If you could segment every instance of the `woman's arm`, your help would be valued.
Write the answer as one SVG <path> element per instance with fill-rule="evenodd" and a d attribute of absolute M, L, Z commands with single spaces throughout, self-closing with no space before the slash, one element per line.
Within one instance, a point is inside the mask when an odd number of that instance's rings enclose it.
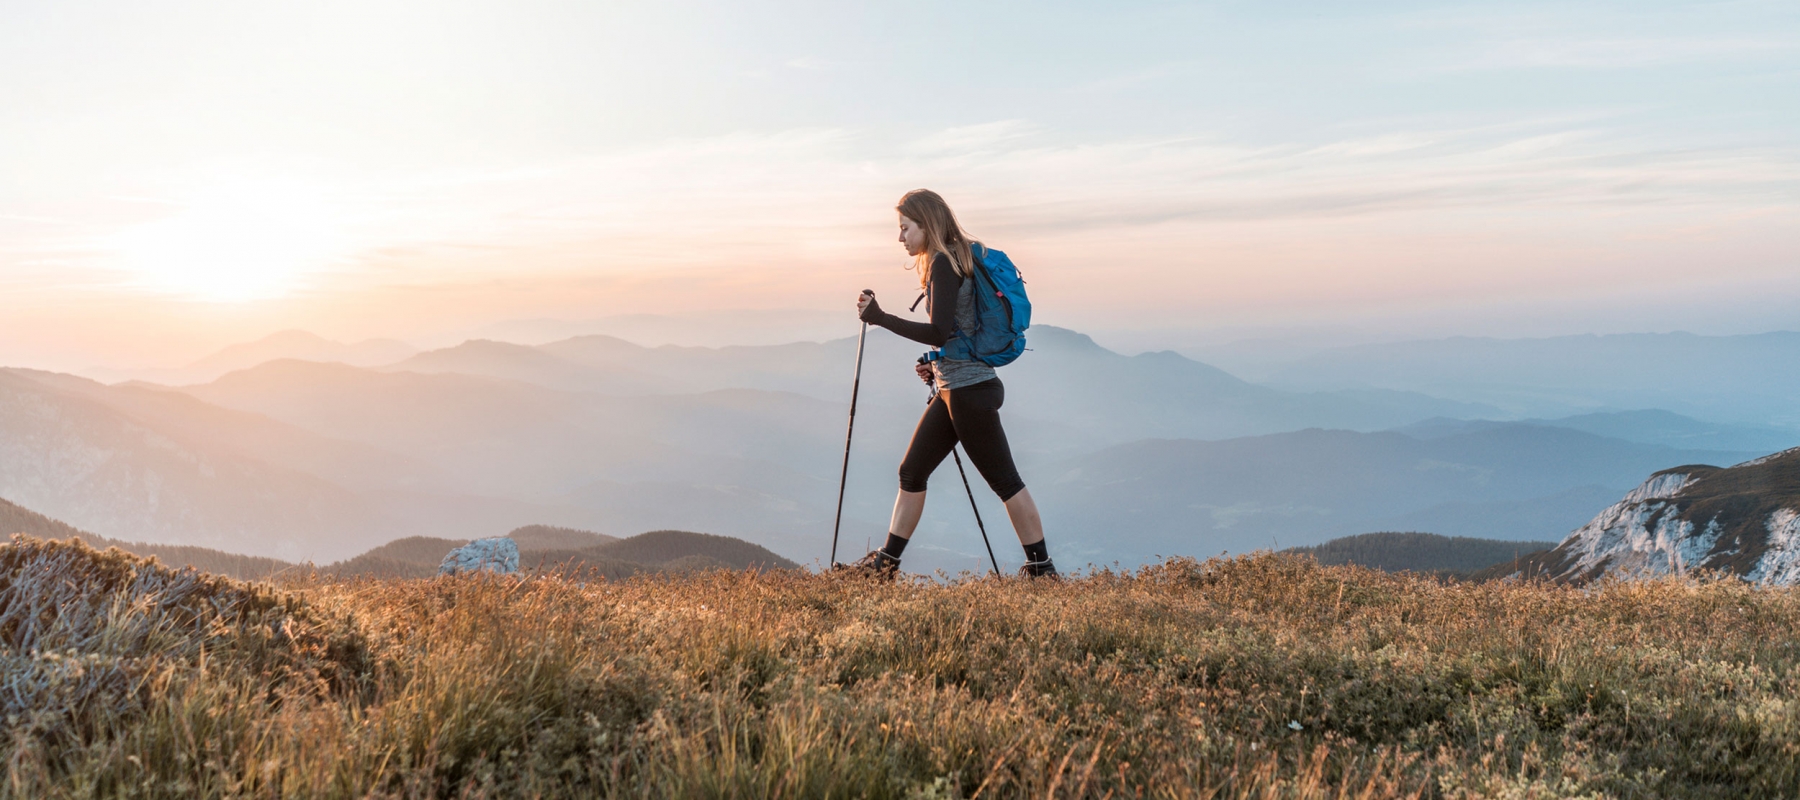
<path fill-rule="evenodd" d="M 941 347 L 949 340 L 954 330 L 955 304 L 962 280 L 945 256 L 939 254 L 932 263 L 928 306 L 930 322 L 920 322 L 901 318 L 883 311 L 872 299 L 862 315 L 863 321 L 886 328 L 906 338 L 934 347 Z"/>

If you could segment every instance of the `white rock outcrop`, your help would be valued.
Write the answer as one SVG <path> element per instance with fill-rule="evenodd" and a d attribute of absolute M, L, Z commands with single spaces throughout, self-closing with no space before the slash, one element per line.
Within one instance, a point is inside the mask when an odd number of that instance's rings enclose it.
<path fill-rule="evenodd" d="M 1584 575 L 1599 567 L 1606 572 L 1642 576 L 1680 573 L 1704 560 L 1717 538 L 1717 531 L 1709 529 L 1694 537 L 1692 524 L 1677 517 L 1671 499 L 1691 482 L 1689 474 L 1668 473 L 1654 476 L 1569 536 L 1559 548 L 1568 558 L 1563 574 Z"/>
<path fill-rule="evenodd" d="M 1656 475 L 1573 533 L 1554 550 L 1520 564 L 1520 574 L 1539 574 L 1557 580 L 1584 582 L 1603 577 L 1631 578 L 1690 573 L 1695 570 L 1722 571 L 1755 583 L 1787 586 L 1800 585 L 1800 448 L 1794 448 L 1725 468 L 1695 465 Z"/>
<path fill-rule="evenodd" d="M 1769 516 L 1766 525 L 1768 534 L 1767 549 L 1755 568 L 1745 577 L 1754 581 L 1778 585 L 1800 585 L 1800 513 L 1792 509 L 1783 509 Z"/>
<path fill-rule="evenodd" d="M 448 553 L 440 565 L 439 575 L 450 575 L 483 570 L 500 574 L 513 574 L 519 570 L 519 550 L 515 541 L 507 537 L 495 537 L 475 540 Z"/>

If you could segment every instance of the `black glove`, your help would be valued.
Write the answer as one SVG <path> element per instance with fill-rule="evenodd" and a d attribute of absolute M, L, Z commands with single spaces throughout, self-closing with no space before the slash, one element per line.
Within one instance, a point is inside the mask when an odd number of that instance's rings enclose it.
<path fill-rule="evenodd" d="M 869 298 L 869 302 L 859 315 L 859 319 L 864 322 L 874 324 L 878 324 L 880 320 L 886 316 L 885 312 L 880 308 L 876 300 L 872 291 L 868 291 Z"/>

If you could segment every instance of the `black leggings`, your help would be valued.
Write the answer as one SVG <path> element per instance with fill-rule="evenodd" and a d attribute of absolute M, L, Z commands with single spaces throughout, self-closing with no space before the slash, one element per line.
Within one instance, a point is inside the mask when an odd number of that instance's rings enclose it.
<path fill-rule="evenodd" d="M 960 441 L 972 462 L 993 491 L 1005 502 L 1026 487 L 1016 469 L 998 412 L 1004 401 L 1004 387 L 997 377 L 971 386 L 938 392 L 921 418 L 899 470 L 900 489 L 910 492 L 925 492 L 930 475 Z"/>

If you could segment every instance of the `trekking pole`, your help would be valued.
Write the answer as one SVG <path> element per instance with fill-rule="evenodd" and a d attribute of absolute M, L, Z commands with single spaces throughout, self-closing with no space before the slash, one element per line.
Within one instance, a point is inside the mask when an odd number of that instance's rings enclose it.
<path fill-rule="evenodd" d="M 975 518 L 996 576 L 1000 575 L 997 562 L 992 551 L 991 544 L 985 533 L 985 528 L 983 524 L 960 458 L 953 444 L 952 453 L 963 483 L 970 499 Z"/>
<path fill-rule="evenodd" d="M 863 348 L 867 330 L 867 323 L 863 322 L 859 335 L 852 394 L 849 412 L 844 460 L 840 480 L 840 488 L 835 518 L 830 560 L 833 567 L 837 566 L 835 555 L 837 547 L 841 525 L 842 508 L 844 500 L 857 400 L 860 386 L 860 371 L 863 358 Z"/>
<path fill-rule="evenodd" d="M 985 533 L 985 528 L 974 499 L 971 486 L 967 479 L 966 473 L 955 445 L 953 444 L 952 455 L 971 503 L 971 507 L 987 552 L 989 556 L 995 575 L 1001 575 L 991 547 L 991 543 Z M 934 382 L 931 394 L 928 398 L 928 404 L 937 398 L 938 390 Z"/>

